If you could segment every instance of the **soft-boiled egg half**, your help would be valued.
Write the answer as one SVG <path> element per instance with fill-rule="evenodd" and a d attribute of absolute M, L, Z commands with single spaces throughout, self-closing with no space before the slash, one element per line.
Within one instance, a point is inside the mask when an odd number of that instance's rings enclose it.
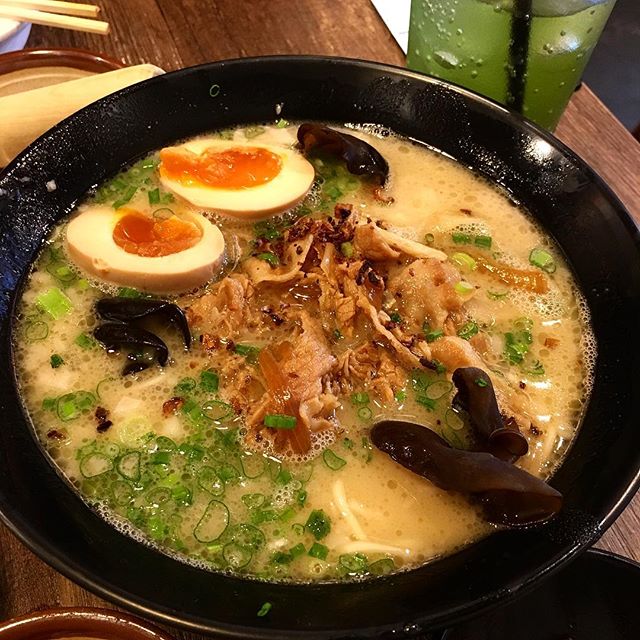
<path fill-rule="evenodd" d="M 313 165 L 296 149 L 270 144 L 209 138 L 200 138 L 177 146 L 161 149 L 160 156 L 159 176 L 163 186 L 198 207 L 205 208 L 247 220 L 260 219 L 293 207 L 304 198 L 314 181 L 315 173 Z"/>
<path fill-rule="evenodd" d="M 203 285 L 215 276 L 224 257 L 225 242 L 221 231 L 202 215 L 186 211 L 178 215 L 168 209 L 161 209 L 152 215 L 127 207 L 116 210 L 107 206 L 90 206 L 79 213 L 67 225 L 65 241 L 68 253 L 75 263 L 91 275 L 113 284 L 128 286 L 152 293 L 182 293 Z"/>

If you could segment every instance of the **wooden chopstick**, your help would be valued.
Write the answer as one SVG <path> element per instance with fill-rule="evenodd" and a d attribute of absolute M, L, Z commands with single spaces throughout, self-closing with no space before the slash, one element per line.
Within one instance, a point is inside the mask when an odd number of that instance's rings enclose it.
<path fill-rule="evenodd" d="M 61 15 L 28 9 L 19 8 L 2 4 L 2 0 L 0 0 L 0 17 L 46 26 L 63 28 L 90 33 L 105 35 L 109 33 L 109 25 L 107 22 L 65 15 Z"/>
<path fill-rule="evenodd" d="M 100 11 L 98 6 L 58 0 L 0 0 L 0 6 L 7 6 L 26 9 L 39 10 L 51 13 L 90 18 L 96 18 Z"/>

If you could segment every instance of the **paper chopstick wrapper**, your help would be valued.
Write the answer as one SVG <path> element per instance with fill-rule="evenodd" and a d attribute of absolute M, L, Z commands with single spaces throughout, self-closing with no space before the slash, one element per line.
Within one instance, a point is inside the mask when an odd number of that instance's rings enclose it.
<path fill-rule="evenodd" d="M 0 98 L 0 167 L 5 166 L 20 152 L 43 133 L 68 116 L 91 103 L 116 91 L 136 83 L 164 73 L 161 68 L 148 64 L 143 64 L 57 84 Z"/>

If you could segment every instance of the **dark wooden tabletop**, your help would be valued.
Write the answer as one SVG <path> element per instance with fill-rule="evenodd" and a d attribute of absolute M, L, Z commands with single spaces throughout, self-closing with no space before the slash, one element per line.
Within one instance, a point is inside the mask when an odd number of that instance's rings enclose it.
<path fill-rule="evenodd" d="M 104 53 L 130 64 L 149 62 L 170 70 L 214 60 L 269 54 L 316 54 L 345 56 L 403 65 L 404 56 L 369 1 L 305 0 L 299 3 L 287 0 L 102 0 L 103 15 L 112 25 L 111 36 L 103 37 L 34 26 L 28 47 L 78 47 Z M 574 96 L 555 134 L 586 160 L 609 184 L 640 224 L 640 146 L 586 86 Z M 62 605 L 111 606 L 55 572 L 24 547 L 6 528 L 0 526 L 0 621 L 39 608 Z M 597 546 L 640 561 L 640 498 L 639 494 L 599 542 Z M 195 638 L 189 634 L 176 631 L 176 637 Z"/>

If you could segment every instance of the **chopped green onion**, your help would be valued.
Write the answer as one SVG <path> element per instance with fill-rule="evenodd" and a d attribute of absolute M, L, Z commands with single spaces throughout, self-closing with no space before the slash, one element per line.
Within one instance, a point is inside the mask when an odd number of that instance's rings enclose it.
<path fill-rule="evenodd" d="M 294 416 L 283 414 L 266 414 L 263 420 L 264 425 L 271 428 L 282 429 L 295 429 L 297 422 L 297 418 Z"/>
<path fill-rule="evenodd" d="M 530 264 L 539 268 L 548 273 L 553 273 L 556 269 L 556 264 L 551 254 L 547 251 L 541 248 L 535 248 L 530 252 L 529 259 Z"/>
<path fill-rule="evenodd" d="M 99 400 L 103 398 L 101 394 L 105 392 L 105 387 L 111 382 L 117 379 L 112 377 L 108 377 L 99 381 L 96 387 L 95 394 Z"/>
<path fill-rule="evenodd" d="M 152 515 L 147 519 L 146 526 L 147 532 L 153 540 L 160 541 L 166 537 L 168 532 L 168 527 L 160 515 Z"/>
<path fill-rule="evenodd" d="M 45 339 L 48 335 L 49 331 L 49 326 L 44 322 L 40 321 L 28 322 L 30 323 L 25 324 L 24 331 L 24 336 L 27 341 L 31 342 Z"/>
<path fill-rule="evenodd" d="M 370 565 L 368 569 L 371 574 L 380 576 L 389 574 L 395 570 L 395 564 L 392 558 L 383 558 L 376 561 Z"/>
<path fill-rule="evenodd" d="M 229 510 L 225 504 L 217 500 L 211 500 L 193 531 L 193 535 L 199 542 L 208 543 L 214 542 L 222 537 L 227 528 L 229 521 Z"/>
<path fill-rule="evenodd" d="M 463 339 L 468 340 L 472 337 L 478 334 L 479 329 L 477 324 L 473 321 L 469 321 L 458 330 L 457 335 Z"/>
<path fill-rule="evenodd" d="M 368 567 L 368 559 L 364 554 L 358 553 L 352 554 L 344 554 L 339 557 L 339 564 L 350 573 L 361 573 L 366 571 Z"/>
<path fill-rule="evenodd" d="M 118 289 L 117 296 L 119 297 L 136 299 L 143 298 L 144 294 L 138 290 L 134 288 L 128 287 L 122 287 Z"/>
<path fill-rule="evenodd" d="M 470 244 L 472 241 L 472 237 L 470 234 L 459 232 L 453 232 L 451 235 L 453 242 L 457 244 Z"/>
<path fill-rule="evenodd" d="M 308 494 L 306 490 L 303 489 L 298 492 L 296 499 L 296 501 L 301 508 L 305 505 Z"/>
<path fill-rule="evenodd" d="M 211 369 L 207 369 L 200 373 L 200 386 L 204 391 L 209 392 L 214 392 L 218 391 L 219 387 L 219 377 L 217 373 Z"/>
<path fill-rule="evenodd" d="M 446 368 L 444 364 L 440 361 L 436 359 L 432 359 L 431 362 L 432 365 L 435 366 L 436 371 L 439 375 L 446 372 Z"/>
<path fill-rule="evenodd" d="M 437 402 L 434 399 L 429 397 L 421 394 L 416 396 L 416 402 L 427 409 L 429 411 L 433 411 Z"/>
<path fill-rule="evenodd" d="M 218 477 L 226 484 L 232 484 L 237 482 L 241 478 L 241 474 L 239 470 L 234 466 L 230 464 L 222 464 L 217 470 Z"/>
<path fill-rule="evenodd" d="M 288 484 L 292 479 L 292 474 L 286 469 L 282 468 L 278 474 L 275 479 L 276 483 L 283 485 Z"/>
<path fill-rule="evenodd" d="M 94 452 L 81 459 L 79 466 L 81 474 L 86 478 L 91 478 L 100 475 L 109 471 L 112 469 L 113 465 L 112 461 L 105 455 L 101 453 Z"/>
<path fill-rule="evenodd" d="M 212 84 L 209 90 L 209 93 L 210 97 L 214 98 L 218 96 L 221 90 L 220 85 L 216 84 Z"/>
<path fill-rule="evenodd" d="M 261 135 L 266 131 L 265 127 L 261 126 L 252 126 L 244 129 L 244 134 L 245 138 L 250 139 L 257 137 Z"/>
<path fill-rule="evenodd" d="M 56 405 L 56 412 L 61 421 L 68 421 L 76 419 L 84 412 L 95 406 L 96 398 L 92 393 L 85 391 L 79 391 L 66 394 L 58 398 Z"/>
<path fill-rule="evenodd" d="M 323 460 L 327 467 L 335 471 L 340 469 L 346 465 L 346 461 L 335 454 L 331 449 L 328 448 L 323 451 Z"/>
<path fill-rule="evenodd" d="M 185 377 L 178 381 L 174 388 L 174 393 L 179 394 L 185 394 L 195 389 L 197 383 L 195 379 L 191 377 Z"/>
<path fill-rule="evenodd" d="M 351 438 L 345 437 L 342 442 L 343 446 L 346 448 L 350 450 L 354 448 L 353 447 L 354 445 L 353 440 L 349 439 Z"/>
<path fill-rule="evenodd" d="M 178 448 L 179 453 L 184 456 L 190 462 L 198 462 L 203 459 L 205 454 L 205 450 L 202 446 L 198 445 L 191 445 L 186 443 L 182 443 Z"/>
<path fill-rule="evenodd" d="M 369 421 L 372 417 L 372 412 L 371 410 L 368 406 L 364 406 L 359 408 L 357 413 L 359 418 L 364 421 Z"/>
<path fill-rule="evenodd" d="M 132 451 L 123 455 L 116 460 L 116 469 L 119 474 L 126 479 L 135 482 L 139 480 L 141 476 L 140 466 L 141 456 L 140 452 L 136 451 Z"/>
<path fill-rule="evenodd" d="M 402 322 L 402 318 L 398 312 L 393 312 L 389 314 L 390 320 L 395 323 L 398 324 Z"/>
<path fill-rule="evenodd" d="M 425 338 L 427 342 L 433 342 L 438 339 L 442 337 L 444 335 L 444 331 L 440 329 L 436 329 L 438 330 L 431 330 L 427 332 L 425 332 Z"/>
<path fill-rule="evenodd" d="M 303 525 L 299 523 L 295 523 L 291 525 L 292 532 L 293 531 L 296 535 L 300 536 L 304 535 L 304 525 Z"/>
<path fill-rule="evenodd" d="M 160 203 L 160 190 L 159 188 L 155 188 L 155 189 L 148 191 L 147 196 L 148 194 L 148 201 L 150 205 L 155 205 Z"/>
<path fill-rule="evenodd" d="M 177 505 L 182 506 L 190 506 L 193 502 L 193 496 L 191 491 L 189 488 L 182 485 L 178 485 L 173 488 L 171 492 L 171 496 Z"/>
<path fill-rule="evenodd" d="M 492 245 L 492 237 L 485 235 L 477 235 L 474 240 L 474 245 L 481 248 L 490 249 Z"/>
<path fill-rule="evenodd" d="M 261 605 L 261 606 L 257 613 L 258 618 L 259 617 L 263 617 L 267 615 L 272 608 L 272 604 L 270 602 L 266 602 Z"/>
<path fill-rule="evenodd" d="M 244 475 L 248 478 L 256 478 L 260 476 L 264 473 L 266 465 L 264 456 L 255 453 L 245 452 L 240 458 Z"/>
<path fill-rule="evenodd" d="M 305 547 L 302 543 L 298 543 L 293 547 L 289 550 L 289 553 L 294 559 L 302 555 L 306 552 L 306 548 Z"/>
<path fill-rule="evenodd" d="M 251 522 L 255 525 L 261 524 L 265 522 L 269 522 L 274 521 L 278 519 L 278 513 L 273 509 L 264 509 L 260 510 L 254 510 L 251 515 Z"/>
<path fill-rule="evenodd" d="M 329 551 L 328 547 L 318 542 L 314 542 L 310 548 L 307 554 L 308 556 L 322 560 L 324 560 L 327 558 Z"/>
<path fill-rule="evenodd" d="M 451 261 L 458 265 L 461 268 L 470 271 L 474 271 L 477 267 L 477 263 L 471 256 L 466 253 L 460 252 L 454 253 L 451 257 Z"/>
<path fill-rule="evenodd" d="M 373 450 L 373 446 L 371 442 L 367 436 L 362 436 L 361 442 L 363 450 L 365 451 L 365 460 L 367 463 L 371 461 L 373 457 L 372 450 Z"/>
<path fill-rule="evenodd" d="M 370 400 L 369 395 L 365 392 L 356 392 L 351 395 L 351 400 L 352 404 L 357 405 L 361 405 L 368 404 Z"/>
<path fill-rule="evenodd" d="M 343 195 L 343 192 L 336 186 L 330 186 L 332 187 L 325 188 L 325 194 L 330 198 L 333 200 L 337 200 L 339 198 Z"/>
<path fill-rule="evenodd" d="M 526 373 L 536 376 L 541 376 L 545 374 L 544 366 L 538 359 L 532 364 L 531 368 L 526 370 Z"/>
<path fill-rule="evenodd" d="M 91 349 L 97 346 L 97 341 L 91 336 L 84 332 L 75 337 L 74 343 L 81 348 L 86 350 Z"/>
<path fill-rule="evenodd" d="M 84 291 L 90 288 L 90 285 L 88 280 L 84 278 L 81 278 L 77 280 L 76 285 L 77 289 L 81 291 Z"/>
<path fill-rule="evenodd" d="M 526 332 L 515 333 L 509 332 L 505 334 L 505 347 L 504 354 L 509 363 L 514 364 L 518 364 L 522 362 L 529 349 L 530 340 L 526 338 L 526 334 L 531 335 L 530 333 Z"/>
<path fill-rule="evenodd" d="M 115 502 L 119 506 L 125 506 L 129 504 L 133 497 L 133 490 L 128 482 L 117 480 L 111 486 L 112 492 Z"/>
<path fill-rule="evenodd" d="M 263 252 L 256 255 L 257 258 L 267 262 L 273 267 L 277 267 L 280 263 L 278 256 L 272 252 Z"/>
<path fill-rule="evenodd" d="M 150 455 L 150 463 L 160 465 L 166 465 L 170 464 L 171 460 L 171 451 L 157 451 Z"/>
<path fill-rule="evenodd" d="M 345 242 L 341 243 L 340 248 L 341 252 L 345 257 L 350 258 L 353 256 L 354 252 L 354 248 L 352 243 L 350 242 Z"/>
<path fill-rule="evenodd" d="M 229 404 L 219 400 L 210 400 L 203 403 L 201 407 L 201 411 L 204 416 L 210 420 L 218 422 L 225 420 L 234 414 L 234 408 Z"/>
<path fill-rule="evenodd" d="M 507 297 L 509 293 L 508 291 L 504 292 L 499 292 L 487 291 L 487 295 L 490 299 L 497 300 Z"/>
<path fill-rule="evenodd" d="M 275 551 L 272 556 L 271 561 L 276 564 L 288 564 L 292 562 L 294 558 L 289 552 Z"/>
<path fill-rule="evenodd" d="M 233 542 L 229 542 L 223 547 L 222 554 L 225 561 L 228 566 L 234 569 L 239 569 L 248 565 L 252 558 L 252 554 L 250 550 Z"/>
<path fill-rule="evenodd" d="M 53 287 L 38 295 L 36 299 L 37 305 L 54 319 L 58 319 L 70 312 L 73 307 L 73 304 L 66 294 L 56 287 Z"/>
<path fill-rule="evenodd" d="M 451 392 L 453 388 L 453 384 L 447 380 L 437 380 L 428 386 L 425 392 L 426 397 L 436 401 Z"/>
<path fill-rule="evenodd" d="M 456 431 L 460 430 L 464 427 L 464 423 L 457 412 L 450 408 L 445 414 L 445 421 L 448 426 L 452 429 Z M 482 380 L 482 382 L 487 382 L 483 379 L 479 378 L 475 381 L 477 385 L 477 380 Z M 482 384 L 478 386 L 483 386 Z"/>
<path fill-rule="evenodd" d="M 305 525 L 306 530 L 313 535 L 316 540 L 320 540 L 330 533 L 331 529 L 331 525 L 329 517 L 325 514 L 323 510 L 313 510 L 310 514 Z"/>
<path fill-rule="evenodd" d="M 397 403 L 402 404 L 406 399 L 406 391 L 402 390 L 397 390 L 394 396 Z"/>
<path fill-rule="evenodd" d="M 475 287 L 471 284 L 465 281 L 458 281 L 454 286 L 454 290 L 460 295 L 466 296 L 470 293 L 475 290 Z"/>
<path fill-rule="evenodd" d="M 56 409 L 57 400 L 58 399 L 49 397 L 45 397 L 42 402 L 42 408 L 43 410 L 52 411 Z"/>
<path fill-rule="evenodd" d="M 263 494 L 259 493 L 252 493 L 250 494 L 246 494 L 241 497 L 242 501 L 248 509 L 254 509 L 258 508 L 264 504 L 266 498 Z"/>
<path fill-rule="evenodd" d="M 64 364 L 64 359 L 58 354 L 52 354 L 50 358 L 50 363 L 52 368 L 57 368 Z"/>
<path fill-rule="evenodd" d="M 276 479 L 280 473 L 282 465 L 277 459 L 269 457 L 267 460 L 267 466 L 269 471 L 269 475 L 272 480 Z"/>
<path fill-rule="evenodd" d="M 253 550 L 257 550 L 265 545 L 266 540 L 264 534 L 261 529 L 249 524 L 237 524 L 231 531 L 229 536 L 231 540 L 240 546 Z"/>
<path fill-rule="evenodd" d="M 173 210 L 167 207 L 163 207 L 153 211 L 153 219 L 163 221 L 171 219 L 175 214 Z"/>
<path fill-rule="evenodd" d="M 428 234 L 425 234 L 424 239 L 425 244 L 432 245 L 435 239 L 435 238 L 434 234 L 430 233 L 426 233 Z"/>
<path fill-rule="evenodd" d="M 475 381 L 475 384 L 480 387 L 482 388 L 487 387 L 489 383 L 485 379 L 481 378 L 477 378 Z"/>
<path fill-rule="evenodd" d="M 215 469 L 206 465 L 200 469 L 197 474 L 197 481 L 200 488 L 212 495 L 218 497 L 224 494 L 225 490 L 224 482 L 220 479 Z"/>
<path fill-rule="evenodd" d="M 174 451 L 178 448 L 175 443 L 171 438 L 164 436 L 160 436 L 156 438 L 156 444 L 157 450 L 162 451 Z"/>
<path fill-rule="evenodd" d="M 118 209 L 129 203 L 137 191 L 139 185 L 131 185 L 122 193 L 121 197 L 114 201 L 113 205 L 112 205 L 114 209 Z"/>
<path fill-rule="evenodd" d="M 241 344 L 235 344 L 234 351 L 237 354 L 245 357 L 247 361 L 253 364 L 257 362 L 257 358 L 260 351 L 260 348 L 251 345 Z"/>
<path fill-rule="evenodd" d="M 62 263 L 52 262 L 45 269 L 59 281 L 64 284 L 68 284 L 74 282 L 77 277 L 75 273 L 67 264 Z"/>
<path fill-rule="evenodd" d="M 287 522 L 294 518 L 296 514 L 296 510 L 293 506 L 289 506 L 279 515 L 278 520 L 282 521 L 283 522 Z"/>
<path fill-rule="evenodd" d="M 280 238 L 282 234 L 281 230 L 274 226 L 274 223 L 269 221 L 262 221 L 264 222 L 259 222 L 254 225 L 254 231 L 257 238 L 263 238 L 267 240 L 274 240 Z"/>
<path fill-rule="evenodd" d="M 276 128 L 286 128 L 290 124 L 286 119 L 280 118 L 276 123 Z"/>
<path fill-rule="evenodd" d="M 340 340 L 344 338 L 344 337 L 339 329 L 335 329 L 333 332 L 333 333 L 335 340 Z"/>

